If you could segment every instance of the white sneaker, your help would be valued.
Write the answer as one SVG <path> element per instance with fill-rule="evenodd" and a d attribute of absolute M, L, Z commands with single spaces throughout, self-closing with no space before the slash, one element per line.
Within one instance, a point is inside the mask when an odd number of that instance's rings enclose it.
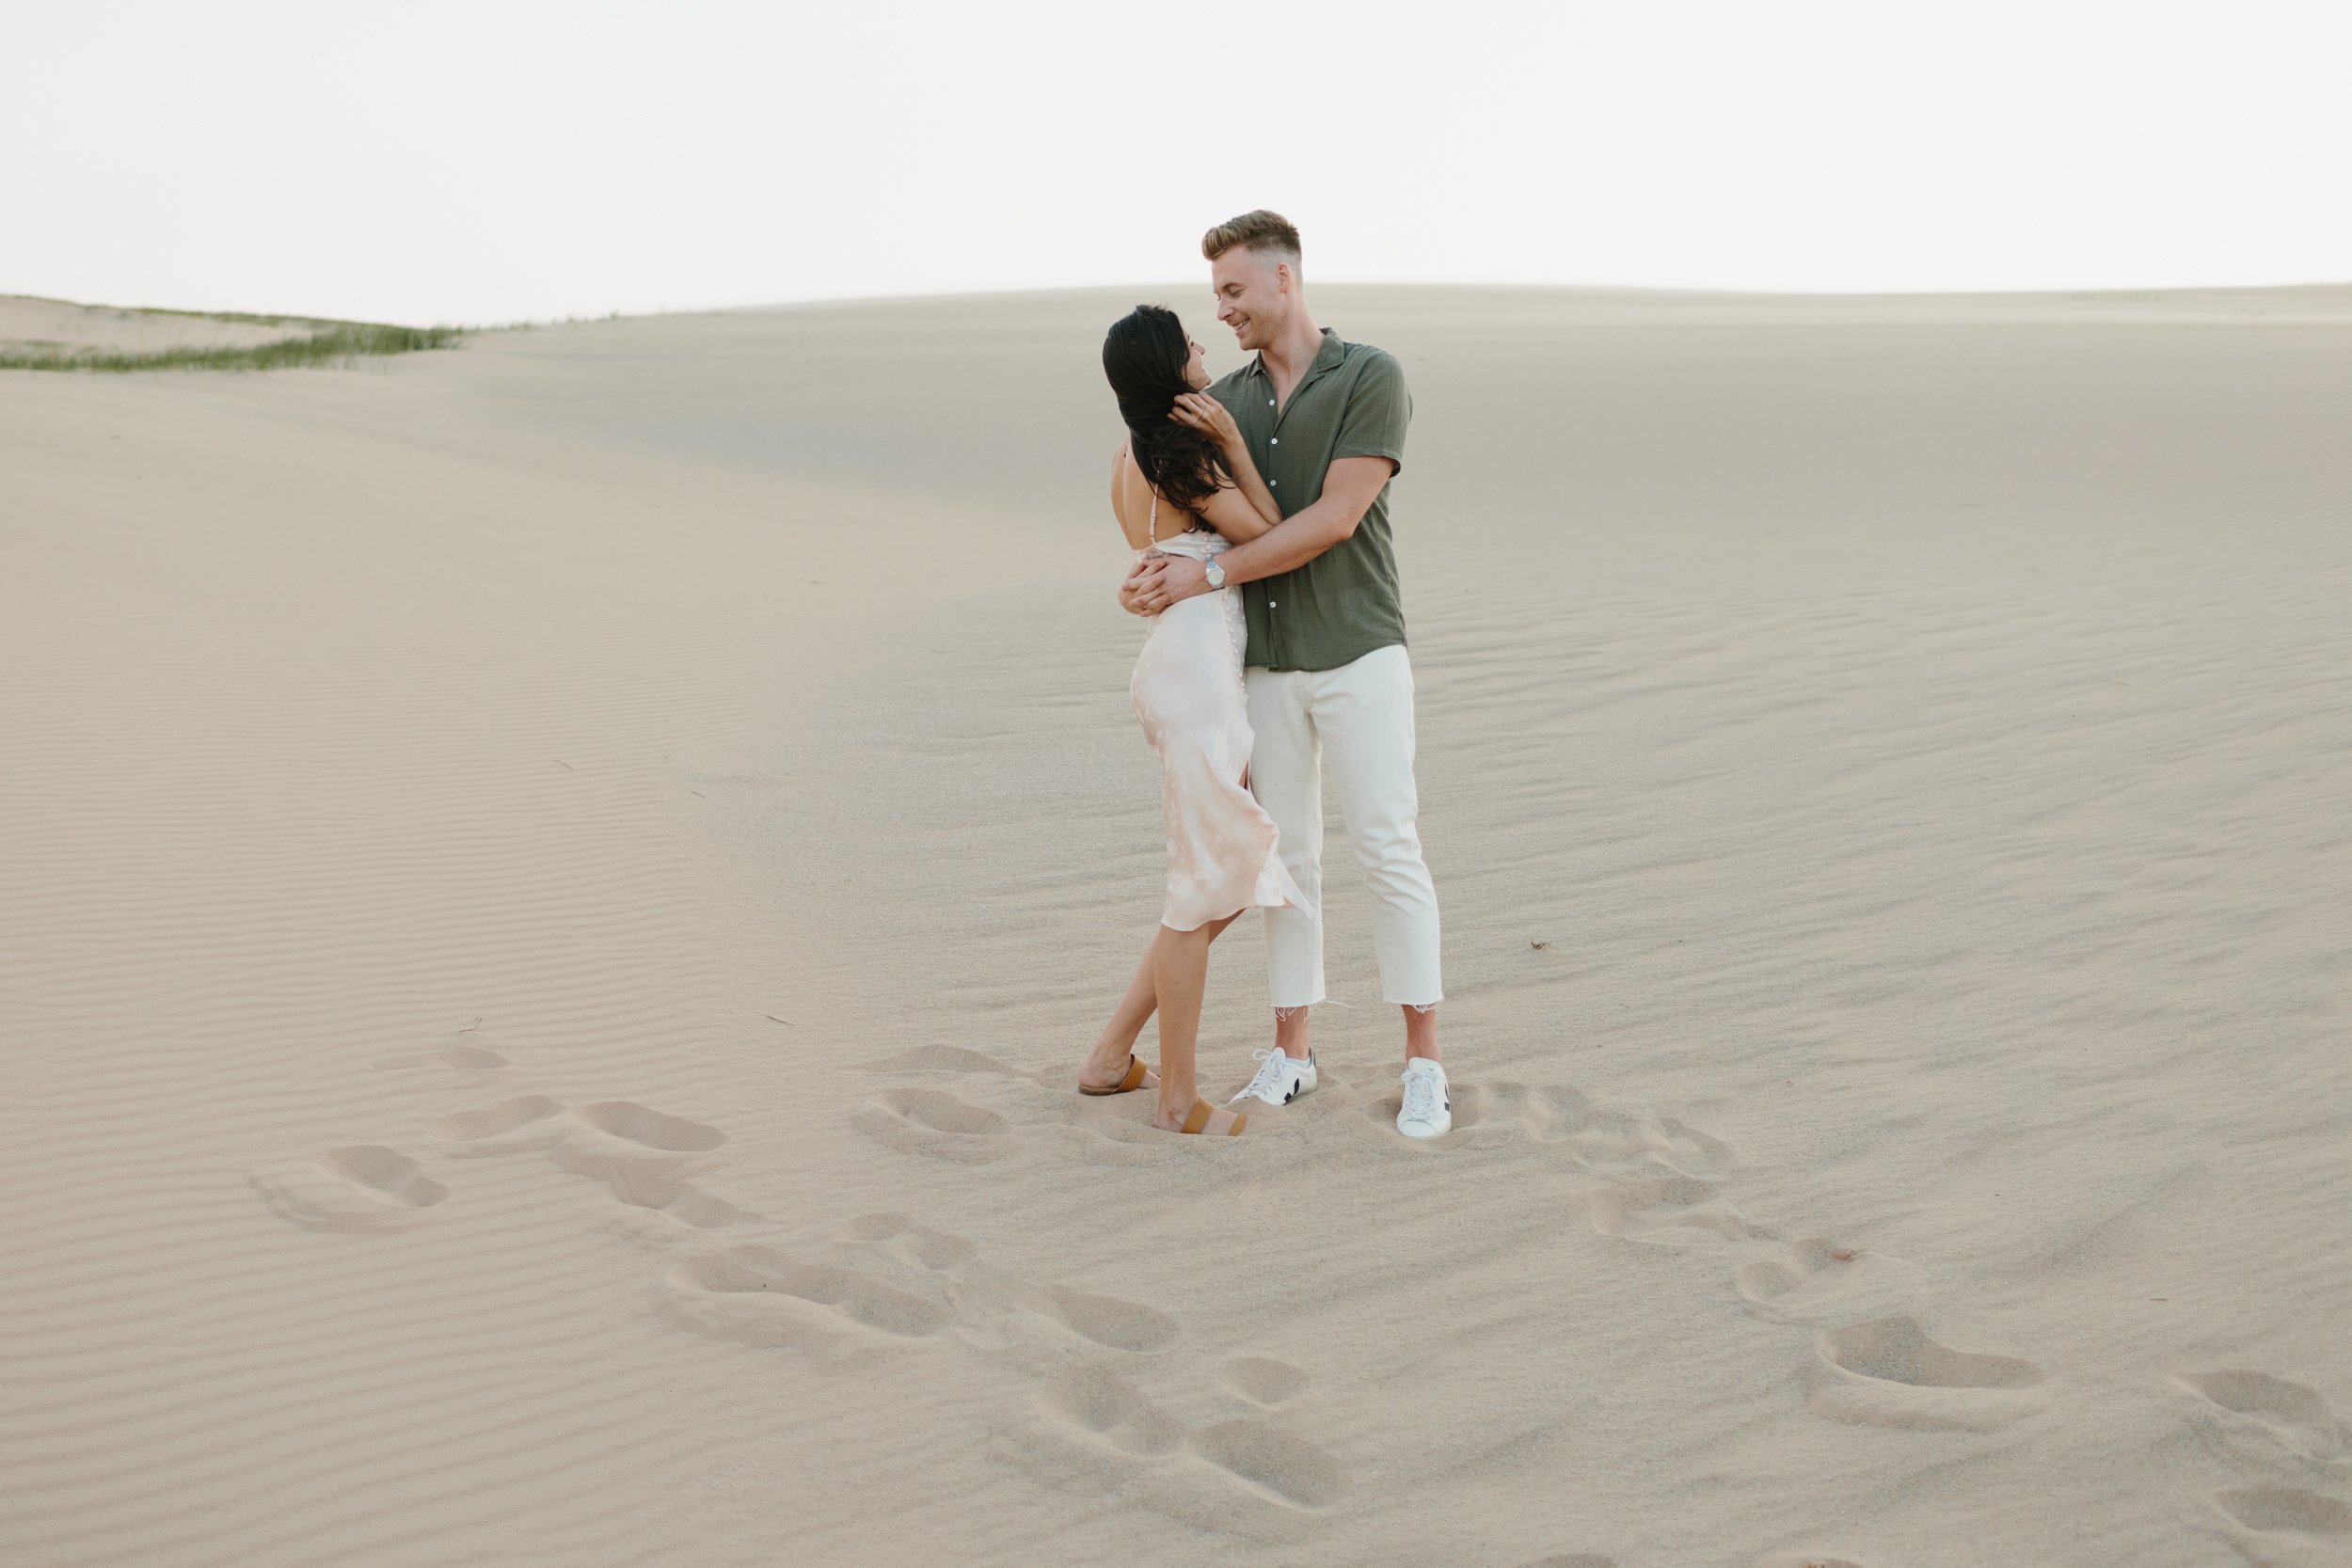
<path fill-rule="evenodd" d="M 1417 1057 L 1409 1061 L 1402 1076 L 1403 1101 L 1396 1125 L 1401 1133 L 1411 1138 L 1432 1138 L 1447 1132 L 1452 1125 L 1450 1099 L 1444 1069 L 1436 1061 Z"/>
<path fill-rule="evenodd" d="M 1318 1075 L 1312 1054 L 1303 1061 L 1291 1058 L 1279 1048 L 1252 1052 L 1259 1066 L 1250 1083 L 1228 1103 L 1253 1098 L 1271 1105 L 1284 1105 L 1316 1087 Z"/>

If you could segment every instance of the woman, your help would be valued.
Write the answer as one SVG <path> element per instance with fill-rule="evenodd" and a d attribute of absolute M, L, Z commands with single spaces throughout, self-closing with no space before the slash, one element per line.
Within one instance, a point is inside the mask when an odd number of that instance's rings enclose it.
<path fill-rule="evenodd" d="M 1153 1126 L 1172 1132 L 1238 1135 L 1248 1117 L 1209 1104 L 1197 1095 L 1195 1048 L 1210 943 L 1242 911 L 1255 907 L 1306 907 L 1306 900 L 1278 858 L 1275 825 L 1247 790 L 1251 735 L 1246 716 L 1242 658 L 1248 638 L 1237 591 L 1219 589 L 1180 601 L 1153 619 L 1130 686 L 1146 737 L 1159 755 L 1168 861 L 1168 892 L 1162 921 L 1115 1013 L 1078 1071 L 1082 1094 L 1116 1094 L 1153 1085 L 1153 1075 L 1132 1053 L 1145 1022 L 1158 1012 L 1160 1053 Z M 1147 304 L 1113 325 L 1104 345 L 1104 366 L 1130 434 L 1114 456 L 1110 500 L 1122 531 L 1137 553 L 1184 554 L 1206 560 L 1275 526 L 1280 515 L 1228 410 L 1202 390 L 1210 384 L 1201 351 L 1171 311 Z"/>

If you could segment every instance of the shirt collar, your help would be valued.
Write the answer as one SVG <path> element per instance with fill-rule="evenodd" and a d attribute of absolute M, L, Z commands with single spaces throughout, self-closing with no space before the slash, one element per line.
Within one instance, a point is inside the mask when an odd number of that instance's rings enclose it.
<path fill-rule="evenodd" d="M 1322 342 L 1317 354 L 1300 382 L 1301 387 L 1317 375 L 1338 365 L 1344 356 L 1345 344 L 1330 327 L 1320 328 Z M 1245 373 L 1262 379 L 1268 379 L 1268 373 L 1264 367 L 1263 350 L 1254 355 Z"/>

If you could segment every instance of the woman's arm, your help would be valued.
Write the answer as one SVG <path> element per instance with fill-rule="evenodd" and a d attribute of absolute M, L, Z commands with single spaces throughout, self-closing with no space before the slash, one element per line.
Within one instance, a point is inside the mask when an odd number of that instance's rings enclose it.
<path fill-rule="evenodd" d="M 1202 504 L 1199 515 L 1222 536 L 1236 546 L 1259 538 L 1281 521 L 1279 509 L 1263 479 L 1231 413 L 1213 397 L 1201 392 L 1179 395 L 1171 418 L 1207 435 L 1216 444 L 1235 484 L 1231 488 L 1220 488 Z"/>
<path fill-rule="evenodd" d="M 1396 468 L 1394 462 L 1385 457 L 1353 456 L 1334 459 L 1327 467 L 1322 497 L 1260 537 L 1221 556 L 1221 569 L 1229 585 L 1256 580 L 1295 568 L 1350 537 Z M 1118 602 L 1132 613 L 1153 616 L 1182 599 L 1208 591 L 1203 563 L 1192 558 L 1151 556 L 1139 561 L 1120 586 Z"/>

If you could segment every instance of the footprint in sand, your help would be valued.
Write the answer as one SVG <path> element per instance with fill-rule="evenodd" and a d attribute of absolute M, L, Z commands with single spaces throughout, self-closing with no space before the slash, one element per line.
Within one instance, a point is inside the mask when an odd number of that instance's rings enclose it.
<path fill-rule="evenodd" d="M 881 1245 L 904 1261 L 931 1271 L 947 1270 L 970 1259 L 977 1250 L 969 1240 L 921 1225 L 898 1214 L 878 1213 L 854 1217 L 842 1223 L 834 1234 L 845 1242 Z"/>
<path fill-rule="evenodd" d="M 2240 1548 L 2255 1560 L 2289 1568 L 2340 1564 L 2346 1560 L 2347 1538 L 2352 1538 L 2352 1505 L 2329 1497 L 2293 1487 L 2264 1485 L 2227 1490 L 2214 1495 L 2212 1504 L 2234 1528 Z"/>
<path fill-rule="evenodd" d="M 1078 1158 L 1090 1165 L 1148 1166 L 1171 1157 L 1177 1137 L 1148 1125 L 1150 1091 L 1113 1098 L 1089 1098 L 1069 1095 L 1062 1107 L 1068 1141 Z M 1186 1151 L 1205 1156 L 1216 1151 L 1202 1149 Z"/>
<path fill-rule="evenodd" d="M 687 1180 L 680 1167 L 692 1162 L 675 1155 L 707 1149 L 725 1140 L 717 1130 L 626 1101 L 607 1101 L 578 1108 L 566 1119 L 563 1103 L 542 1095 L 526 1095 L 447 1116 L 427 1126 L 449 1154 L 477 1157 L 544 1151 L 561 1169 L 596 1180 L 615 1202 L 701 1231 L 725 1228 L 747 1218 L 740 1210 Z M 582 1148 L 568 1140 L 573 1128 L 583 1125 L 635 1147 L 629 1152 L 612 1152 L 611 1143 Z"/>
<path fill-rule="evenodd" d="M 826 1327 L 866 1332 L 875 1341 L 932 1339 L 945 1335 L 980 1351 L 1001 1349 L 1022 1312 L 1046 1319 L 1092 1345 L 1143 1356 L 1165 1352 L 1180 1338 L 1180 1323 L 1168 1314 L 1132 1301 L 1057 1286 L 1033 1287 L 966 1268 L 976 1254 L 970 1242 L 892 1212 L 854 1216 L 835 1228 L 836 1243 L 886 1252 L 916 1289 L 902 1289 L 860 1269 L 810 1261 L 769 1245 L 739 1245 L 681 1262 L 666 1275 L 673 1310 L 698 1331 L 755 1343 L 824 1346 Z M 1188 1431 L 1109 1365 L 1098 1363 L 1062 1370 L 1039 1388 L 1033 1402 L 1079 1448 L 1055 1455 L 1024 1444 L 1008 1449 L 1008 1456 L 1055 1477 L 1119 1491 L 1134 1483 L 1155 1506 L 1185 1519 L 1223 1520 L 1239 1492 L 1287 1511 L 1321 1509 L 1346 1493 L 1349 1478 L 1330 1454 L 1262 1417 L 1242 1417 Z M 1227 1362 L 1218 1380 L 1226 1391 L 1269 1411 L 1296 1400 L 1309 1385 L 1305 1372 L 1269 1357 L 1239 1357 Z M 1131 1460 L 1166 1458 L 1181 1451 L 1198 1464 L 1151 1467 L 1141 1478 L 1120 1467 Z"/>
<path fill-rule="evenodd" d="M 1177 1320 L 1154 1308 L 1120 1299 L 1056 1287 L 1024 1292 L 1019 1304 L 1061 1324 L 1074 1334 L 1099 1346 L 1137 1354 L 1154 1354 L 1170 1346 L 1179 1335 Z"/>
<path fill-rule="evenodd" d="M 1767 1316 L 1782 1321 L 1880 1317 L 1901 1314 L 1916 1302 L 1922 1288 L 1915 1267 L 1870 1250 L 1818 1237 L 1799 1239 L 1779 1258 L 1747 1263 L 1735 1270 L 1735 1281 L 1741 1294 Z"/>
<path fill-rule="evenodd" d="M 725 1133 L 718 1129 L 628 1101 L 612 1100 L 575 1107 L 570 1114 L 577 1121 L 612 1136 L 653 1149 L 673 1152 L 698 1152 L 716 1148 L 728 1141 Z"/>
<path fill-rule="evenodd" d="M 1298 1509 L 1320 1509 L 1338 1499 L 1347 1489 L 1347 1475 L 1331 1456 L 1314 1445 L 1258 1418 L 1245 1418 L 1217 1422 L 1191 1437 L 1189 1447 L 1202 1459 L 1269 1499 Z"/>
<path fill-rule="evenodd" d="M 1151 1403 L 1130 1382 L 1104 1367 L 1080 1367 L 1053 1377 L 1035 1396 L 1038 1407 L 1063 1425 L 1124 1455 L 1142 1456 L 1167 1454 L 1179 1447 L 1184 1436 L 1179 1424 Z"/>
<path fill-rule="evenodd" d="M 996 1340 L 1012 1307 L 1045 1319 L 1095 1345 L 1134 1354 L 1153 1354 L 1170 1346 L 1179 1336 L 1179 1323 L 1167 1313 L 1133 1301 L 1056 1286 L 1037 1287 L 1011 1280 L 992 1270 L 978 1269 L 961 1275 L 949 1287 L 963 1320 L 963 1337 L 974 1343 Z M 932 1272 L 956 1269 L 971 1261 L 977 1250 L 970 1241 L 890 1212 L 857 1216 L 835 1228 L 837 1241 L 882 1247 L 903 1264 Z"/>
<path fill-rule="evenodd" d="M 1854 1423 L 1936 1429 L 1992 1431 L 2016 1421 L 2042 1406 L 2044 1372 L 2030 1362 L 2011 1357 L 1955 1351 L 1930 1338 L 1915 1320 L 1900 1315 L 1852 1324 L 1821 1335 L 1809 1370 L 1813 1409 L 1827 1417 Z"/>
<path fill-rule="evenodd" d="M 1593 1226 L 1602 1235 L 1653 1243 L 1687 1244 L 1726 1238 L 1738 1240 L 1768 1234 L 1748 1223 L 1720 1194 L 1714 1183 L 1680 1176 L 1610 1184 L 1595 1189 L 1588 1200 Z"/>
<path fill-rule="evenodd" d="M 383 1146 L 362 1145 L 328 1150 L 316 1157 L 320 1166 L 386 1201 L 414 1208 L 429 1207 L 442 1202 L 449 1195 L 447 1187 L 423 1176 L 418 1162 Z"/>
<path fill-rule="evenodd" d="M 477 1144 L 506 1139 L 509 1134 L 542 1124 L 561 1115 L 565 1107 L 546 1096 L 531 1095 L 514 1098 L 485 1106 L 446 1116 L 428 1125 L 426 1131 L 436 1138 L 452 1143 Z M 540 1129 L 549 1137 L 561 1137 L 561 1127 Z"/>
<path fill-rule="evenodd" d="M 1602 1174 L 1628 1175 L 1660 1172 L 1704 1180 L 1720 1179 L 1738 1164 L 1727 1144 L 1670 1117 L 1600 1108 L 1579 1091 L 1540 1089 L 1527 1091 L 1527 1117 L 1538 1141 L 1562 1144 L 1579 1164 Z"/>
<path fill-rule="evenodd" d="M 1014 1069 L 982 1053 L 950 1045 L 930 1045 L 910 1049 L 862 1066 L 858 1070 L 873 1072 L 940 1072 L 955 1074 L 976 1074 L 1016 1075 Z"/>
<path fill-rule="evenodd" d="M 715 1230 L 738 1224 L 747 1217 L 737 1207 L 705 1191 L 678 1174 L 675 1162 L 650 1161 L 643 1157 L 596 1154 L 560 1146 L 551 1152 L 555 1164 L 565 1170 L 599 1182 L 613 1200 L 630 1208 L 650 1212 L 697 1230 Z"/>
<path fill-rule="evenodd" d="M 1451 1132 L 1437 1139 L 1398 1143 L 1405 1151 L 1449 1148 L 1476 1134 L 1482 1143 L 1500 1133 L 1523 1135 L 1544 1144 L 1562 1146 L 1580 1165 L 1604 1175 L 1677 1177 L 1710 1180 L 1728 1174 L 1738 1164 L 1727 1145 L 1673 1117 L 1599 1108 L 1580 1092 L 1534 1086 L 1504 1079 L 1488 1082 L 1456 1079 L 1449 1086 L 1454 1120 Z M 1402 1089 L 1391 1082 L 1385 1091 L 1359 1104 L 1365 1122 L 1386 1142 L 1396 1143 L 1393 1121 L 1401 1104 Z"/>
<path fill-rule="evenodd" d="M 310 1159 L 286 1162 L 252 1172 L 248 1179 L 280 1216 L 310 1228 L 349 1230 L 403 1228 L 422 1220 L 425 1212 L 447 1200 L 450 1189 L 424 1175 L 417 1161 L 383 1146 L 362 1145 L 327 1149 Z"/>
<path fill-rule="evenodd" d="M 1223 1420 L 1189 1433 L 1124 1378 L 1104 1367 L 1081 1367 L 1059 1374 L 1039 1390 L 1034 1402 L 1064 1431 L 1087 1443 L 1100 1458 L 1145 1459 L 1167 1455 L 1181 1448 L 1230 1486 L 1287 1509 L 1314 1510 L 1327 1506 L 1348 1491 L 1347 1474 L 1327 1452 L 1260 1418 Z M 1151 1475 L 1159 1506 L 1185 1516 L 1216 1517 L 1216 1499 L 1186 1497 L 1184 1473 L 1161 1471 Z M 1124 1479 L 1115 1471 L 1096 1478 L 1107 1487 Z M 1057 1465 L 1066 1474 L 1079 1466 Z"/>
<path fill-rule="evenodd" d="M 938 1302 L 898 1289 L 856 1269 L 802 1262 L 771 1246 L 753 1245 L 731 1248 L 677 1264 L 667 1276 L 677 1300 L 692 1308 L 689 1320 L 698 1329 L 722 1337 L 766 1344 L 803 1342 L 817 1327 L 855 1328 L 891 1338 L 918 1340 L 938 1335 L 951 1321 L 948 1309 Z"/>
<path fill-rule="evenodd" d="M 909 1086 L 888 1090 L 853 1115 L 852 1125 L 882 1142 L 904 1151 L 959 1163 L 975 1164 L 994 1161 L 1010 1151 L 1009 1125 L 1001 1116 L 939 1090 Z"/>
<path fill-rule="evenodd" d="M 1308 1374 L 1292 1365 L 1273 1358 L 1248 1356 L 1228 1361 L 1220 1374 L 1219 1383 L 1227 1391 L 1263 1408 L 1287 1404 L 1304 1393 L 1309 1385 Z"/>
<path fill-rule="evenodd" d="M 2337 1459 L 2352 1448 L 2352 1426 L 2337 1416 L 2322 1395 L 2308 1386 L 2254 1370 L 2225 1369 L 2210 1372 L 2174 1374 L 2174 1382 L 2221 1409 L 2247 1419 L 2287 1449 L 2304 1457 L 2326 1462 Z"/>

